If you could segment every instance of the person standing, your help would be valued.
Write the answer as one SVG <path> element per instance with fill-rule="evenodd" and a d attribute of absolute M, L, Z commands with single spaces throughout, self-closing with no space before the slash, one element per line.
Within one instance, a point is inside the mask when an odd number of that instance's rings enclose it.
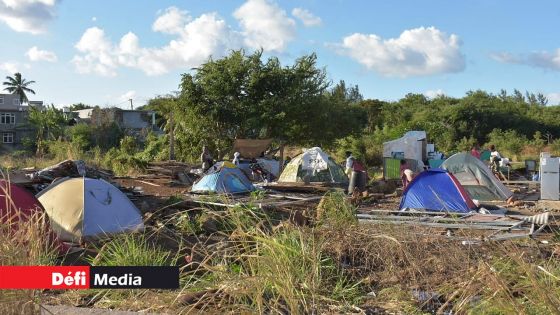
<path fill-rule="evenodd" d="M 351 175 L 354 162 L 354 158 L 351 151 L 347 151 L 345 152 L 346 156 L 345 171 L 346 175 L 350 178 Z"/>
<path fill-rule="evenodd" d="M 400 161 L 400 171 L 403 188 L 403 189 L 407 187 L 407 186 L 412 180 L 414 176 L 413 172 L 409 167 L 406 161 L 404 159 Z"/>
<path fill-rule="evenodd" d="M 202 153 L 200 159 L 202 164 L 202 168 L 205 173 L 214 163 L 213 162 L 213 158 L 207 146 L 203 146 Z"/>
<path fill-rule="evenodd" d="M 234 158 L 232 162 L 234 165 L 239 166 L 240 160 L 240 154 L 239 152 L 235 152 L 234 154 Z"/>
<path fill-rule="evenodd" d="M 491 169 L 494 175 L 500 180 L 501 180 L 500 166 L 500 162 L 502 158 L 500 154 L 497 150 L 495 146 L 496 145 L 491 144 L 489 148 L 490 152 L 490 163 Z"/>
<path fill-rule="evenodd" d="M 473 144 L 473 145 L 470 152 L 472 156 L 473 156 L 479 159 L 481 158 L 481 154 L 479 150 L 479 145 L 477 144 Z"/>

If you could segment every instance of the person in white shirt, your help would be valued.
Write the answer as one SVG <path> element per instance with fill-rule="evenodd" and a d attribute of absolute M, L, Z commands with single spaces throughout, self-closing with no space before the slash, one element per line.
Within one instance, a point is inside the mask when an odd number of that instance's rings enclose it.
<path fill-rule="evenodd" d="M 239 166 L 240 161 L 239 156 L 240 158 L 240 154 L 239 152 L 235 152 L 234 154 L 234 158 L 232 162 L 234 165 Z"/>
<path fill-rule="evenodd" d="M 346 151 L 346 157 L 345 172 L 349 178 L 351 176 L 353 163 L 354 163 L 354 158 L 351 151 Z"/>
<path fill-rule="evenodd" d="M 489 148 L 491 152 L 490 157 L 490 163 L 491 169 L 495 176 L 499 179 L 500 179 L 500 169 L 499 169 L 502 158 L 499 152 L 496 150 L 495 145 L 491 144 Z"/>

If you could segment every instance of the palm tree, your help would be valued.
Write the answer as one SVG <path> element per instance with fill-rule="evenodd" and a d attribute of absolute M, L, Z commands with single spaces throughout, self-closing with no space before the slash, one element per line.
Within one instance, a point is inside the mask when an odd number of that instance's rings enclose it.
<path fill-rule="evenodd" d="M 19 95 L 20 103 L 28 102 L 28 99 L 26 93 L 27 92 L 35 94 L 35 91 L 27 87 L 31 84 L 35 83 L 35 81 L 28 81 L 22 78 L 21 73 L 14 73 L 14 77 L 8 76 L 6 78 L 7 81 L 3 82 L 3 85 L 8 86 L 4 89 L 11 93 Z"/>

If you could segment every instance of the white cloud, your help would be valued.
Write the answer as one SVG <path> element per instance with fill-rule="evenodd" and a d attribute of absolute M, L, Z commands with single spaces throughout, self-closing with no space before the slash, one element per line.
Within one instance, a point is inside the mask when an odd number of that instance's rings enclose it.
<path fill-rule="evenodd" d="M 445 94 L 445 93 L 442 89 L 438 89 L 436 90 L 428 90 L 423 93 L 425 96 L 431 99 L 438 98 L 436 97 L 444 96 Z"/>
<path fill-rule="evenodd" d="M 246 45 L 257 50 L 261 48 L 267 51 L 281 52 L 285 50 L 289 42 L 295 38 L 296 28 L 296 24 L 294 20 L 288 17 L 286 12 L 275 3 L 268 0 L 248 0 L 232 14 L 239 22 L 243 31 L 244 39 Z"/>
<path fill-rule="evenodd" d="M 546 96 L 548 100 L 548 105 L 560 105 L 560 93 L 550 93 L 546 95 Z"/>
<path fill-rule="evenodd" d="M 560 71 L 560 48 L 552 52 L 544 51 L 538 51 L 532 52 L 528 54 L 521 54 L 517 55 L 507 52 L 503 52 L 491 54 L 491 58 L 499 62 L 505 63 L 516 64 L 522 64 L 534 67 L 542 68 L 548 70 Z"/>
<path fill-rule="evenodd" d="M 519 60 L 520 59 L 516 56 L 510 53 L 506 52 L 497 52 L 499 53 L 494 53 L 490 54 L 490 56 L 493 60 L 504 63 L 517 63 Z"/>
<path fill-rule="evenodd" d="M 0 70 L 4 71 L 5 72 L 9 75 L 13 75 L 14 73 L 19 72 L 19 70 L 20 66 L 15 62 L 3 62 L 5 63 L 0 63 Z"/>
<path fill-rule="evenodd" d="M 173 6 L 166 9 L 163 14 L 159 16 L 153 24 L 152 29 L 157 32 L 172 34 L 180 34 L 185 26 L 191 19 L 187 11 L 182 11 Z"/>
<path fill-rule="evenodd" d="M 75 46 L 76 49 L 85 54 L 73 56 L 72 62 L 75 66 L 78 73 L 95 73 L 104 76 L 116 76 L 116 68 L 118 67 L 117 58 L 115 58 L 115 50 L 111 42 L 105 35 L 105 31 L 97 27 L 92 27 L 86 30 L 78 42 Z"/>
<path fill-rule="evenodd" d="M 176 15 L 177 11 L 173 7 L 166 10 L 157 19 L 152 28 L 161 32 L 176 34 L 177 37 L 162 47 L 141 47 L 139 39 L 134 33 L 130 32 L 123 36 L 117 44 L 112 42 L 105 34 L 104 30 L 94 27 L 87 29 L 74 47 L 82 54 L 75 55 L 72 61 L 79 73 L 94 73 L 104 76 L 117 76 L 117 69 L 122 66 L 140 69 L 148 75 L 161 75 L 175 69 L 195 67 L 206 61 L 209 56 L 222 57 L 229 50 L 240 45 L 237 34 L 230 29 L 224 20 L 214 13 L 204 14 L 193 20 L 185 15 L 178 19 Z M 180 19 L 182 25 L 176 23 Z"/>
<path fill-rule="evenodd" d="M 33 34 L 38 34 L 46 32 L 48 22 L 55 17 L 55 7 L 59 1 L 56 0 L 0 0 L 0 20 L 16 31 L 21 32 L 27 32 Z"/>
<path fill-rule="evenodd" d="M 292 11 L 292 15 L 299 19 L 306 27 L 318 26 L 322 24 L 322 21 L 320 17 L 316 16 L 309 11 L 305 9 L 299 8 L 294 8 Z"/>
<path fill-rule="evenodd" d="M 342 43 L 336 46 L 341 54 L 347 55 L 363 65 L 368 69 L 386 76 L 407 77 L 459 72 L 465 69 L 465 58 L 460 49 L 461 43 L 458 36 L 454 34 L 449 35 L 433 27 L 422 27 L 406 30 L 397 38 L 383 39 L 377 35 L 356 33 L 344 38 Z"/>
<path fill-rule="evenodd" d="M 97 20 L 97 16 L 96 18 L 95 16 L 91 18 L 92 23 L 93 22 L 96 22 Z"/>
<path fill-rule="evenodd" d="M 132 90 L 130 90 L 118 97 L 119 102 L 123 102 L 127 101 L 131 99 L 134 99 L 136 95 L 136 91 Z"/>
<path fill-rule="evenodd" d="M 26 55 L 29 59 L 31 61 L 39 61 L 56 62 L 58 59 L 55 53 L 50 51 L 45 50 L 41 50 L 36 46 L 31 47 L 26 53 Z"/>

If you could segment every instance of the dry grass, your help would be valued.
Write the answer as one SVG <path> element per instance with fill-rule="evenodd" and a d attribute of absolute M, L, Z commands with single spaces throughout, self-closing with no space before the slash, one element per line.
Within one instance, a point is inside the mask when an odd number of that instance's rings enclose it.
<path fill-rule="evenodd" d="M 466 245 L 442 236 L 440 230 L 389 225 L 359 225 L 353 218 L 354 209 L 341 195 L 331 194 L 324 199 L 318 211 L 319 219 L 314 226 L 297 227 L 285 222 L 279 223 L 261 210 L 250 205 L 219 211 L 215 209 L 193 209 L 193 216 L 178 212 L 154 221 L 144 234 L 125 236 L 99 245 L 96 264 L 126 264 L 129 257 L 132 264 L 142 263 L 180 264 L 182 269 L 181 290 L 173 291 L 144 290 L 130 291 L 66 291 L 50 297 L 49 302 L 77 305 L 184 314 L 205 312 L 220 313 L 337 313 L 382 311 L 405 314 L 442 313 L 449 311 L 459 314 L 560 314 L 560 246 L 554 238 L 547 247 L 532 240 Z M 4 224 L 0 238 L 0 264 L 26 265 L 55 263 L 51 252 L 44 242 L 45 228 L 41 217 L 14 228 Z M 45 295 L 37 291 L 0 291 L 0 314 L 38 312 L 37 305 Z M 119 263 L 111 260 L 114 255 Z"/>
<path fill-rule="evenodd" d="M 366 304 L 394 311 L 406 311 L 406 313 L 437 312 L 452 310 L 457 313 L 488 314 L 547 314 L 560 313 L 560 264 L 557 260 L 560 253 L 555 253 L 548 248 L 539 248 L 536 242 L 530 243 L 509 242 L 497 243 L 486 243 L 474 246 L 466 245 L 440 237 L 418 236 L 431 233 L 425 229 L 419 228 L 374 225 L 343 231 L 323 230 L 324 237 L 334 240 L 326 250 L 357 279 L 369 284 L 368 291 L 375 293 L 376 297 L 369 300 Z M 430 231 L 435 236 L 440 231 Z"/>
<path fill-rule="evenodd" d="M 49 231 L 45 223 L 46 216 L 42 213 L 36 213 L 23 222 L 19 221 L 10 223 L 2 223 L 0 219 L 0 265 L 54 265 L 57 253 L 48 239 L 45 235 L 49 235 Z M 38 312 L 41 299 L 41 295 L 39 290 L 0 290 L 0 314 L 34 314 Z"/>

